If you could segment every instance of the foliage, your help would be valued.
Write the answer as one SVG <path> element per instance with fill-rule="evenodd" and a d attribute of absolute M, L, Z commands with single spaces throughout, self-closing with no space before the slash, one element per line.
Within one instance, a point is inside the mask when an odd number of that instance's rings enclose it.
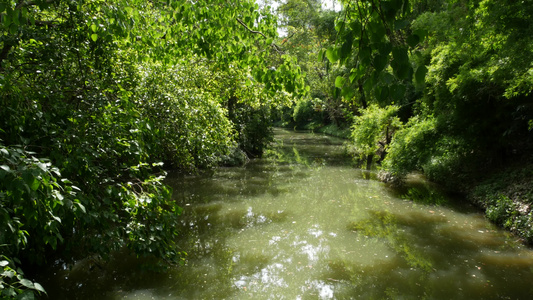
<path fill-rule="evenodd" d="M 477 169 L 483 169 L 509 160 L 513 156 L 526 155 L 532 144 L 528 122 L 532 119 L 531 100 L 530 64 L 532 53 L 529 21 L 526 16 L 532 7 L 529 3 L 518 9 L 519 4 L 496 0 L 474 1 L 345 1 L 343 10 L 336 23 L 337 37 L 335 45 L 323 50 L 321 56 L 345 68 L 345 72 L 340 71 L 334 83 L 342 97 L 352 97 L 364 107 L 376 103 L 383 107 L 400 104 L 398 116 L 408 124 L 392 138 L 389 156 L 385 161 L 385 167 L 400 176 L 415 170 L 422 170 L 433 180 L 448 182 L 450 177 L 458 179 L 451 186 L 464 180 Z"/>
<path fill-rule="evenodd" d="M 320 52 L 321 59 L 327 59 L 332 63 L 337 63 L 344 66 L 347 72 L 336 77 L 335 86 L 343 97 L 350 99 L 356 96 L 355 91 L 359 92 L 357 97 L 361 105 L 365 108 L 369 100 L 374 99 L 382 104 L 401 103 L 409 87 L 409 83 L 414 79 L 418 82 L 423 82 L 426 71 L 424 65 L 413 65 L 409 59 L 409 50 L 415 48 L 424 38 L 423 32 L 412 32 L 409 27 L 409 18 L 411 10 L 410 1 L 395 0 L 391 1 L 373 1 L 343 1 L 344 10 L 335 25 L 337 33 L 336 43 Z"/>
<path fill-rule="evenodd" d="M 292 0 L 281 3 L 277 11 L 280 16 L 281 25 L 286 34 L 281 43 L 284 50 L 287 54 L 296 57 L 299 66 L 306 75 L 305 80 L 307 93 L 303 98 L 296 100 L 297 105 L 292 107 L 292 114 L 296 127 L 314 129 L 331 123 L 346 127 L 346 112 L 352 108 L 339 97 L 332 86 L 335 79 L 336 70 L 332 70 L 330 65 L 319 60 L 320 49 L 333 43 L 336 35 L 334 25 L 338 12 L 322 9 L 320 1 L 310 1 Z M 321 110 L 314 112 L 310 109 L 310 104 L 315 102 L 314 108 Z"/>
<path fill-rule="evenodd" d="M 348 128 L 340 128 L 336 125 L 334 124 L 329 124 L 318 129 L 317 132 L 325 134 L 332 136 L 341 138 L 345 139 L 349 139 L 351 134 L 351 130 Z"/>
<path fill-rule="evenodd" d="M 52 1 L 3 1 L 0 5 L 0 137 L 2 141 L 0 163 L 0 227 L 6 234 L 1 235 L 2 267 L 18 271 L 12 276 L 2 275 L 2 281 L 21 297 L 32 294 L 23 289 L 39 287 L 23 279 L 20 267 L 29 264 L 42 265 L 57 254 L 68 260 L 94 254 L 106 257 L 111 251 L 127 247 L 139 255 L 153 255 L 173 263 L 180 262 L 180 254 L 174 239 L 181 209 L 170 200 L 171 192 L 162 182 L 165 175 L 162 166 L 194 172 L 194 168 L 215 166 L 238 141 L 258 155 L 269 141 L 269 108 L 285 102 L 292 93 L 304 93 L 303 76 L 291 57 L 281 55 L 280 47 L 273 42 L 277 34 L 275 17 L 252 1 L 168 1 L 160 2 L 144 1 L 56 0 Z M 230 100 L 234 96 L 238 97 L 239 114 L 232 115 Z"/>
<path fill-rule="evenodd" d="M 18 147 L 5 147 L 0 145 L 0 220 L 1 218 L 0 229 L 3 233 L 0 240 L 3 252 L 7 255 L 12 255 L 27 247 L 37 254 L 32 258 L 41 262 L 45 258 L 37 256 L 45 254 L 44 247 L 50 247 L 54 249 L 64 240 L 61 229 L 62 225 L 72 226 L 74 218 L 85 212 L 85 208 L 76 197 L 76 191 L 80 190 L 67 179 L 61 179 L 59 169 L 51 164 L 49 160 L 35 158 L 34 153 L 26 151 Z M 35 238 L 29 239 L 30 235 Z"/>
<path fill-rule="evenodd" d="M 517 234 L 529 244 L 533 243 L 533 231 L 531 225 L 533 221 L 532 214 L 533 192 L 530 187 L 531 180 L 533 179 L 533 174 L 531 167 L 531 161 L 521 161 L 517 163 L 509 165 L 495 173 L 484 177 L 469 194 L 469 198 L 480 206 L 485 209 L 487 216 L 492 222 Z"/>
<path fill-rule="evenodd" d="M 0 297 L 5 298 L 12 298 L 17 296 L 18 299 L 34 299 L 34 293 L 46 294 L 44 288 L 38 283 L 25 278 L 23 272 L 20 268 L 16 268 L 13 262 L 7 257 L 3 255 L 0 255 L 0 269 L 2 272 L 0 275 Z M 14 259 L 14 260 L 19 262 L 18 260 Z"/>
<path fill-rule="evenodd" d="M 384 167 L 392 171 L 393 175 L 400 176 L 404 175 L 408 172 L 421 169 L 424 164 L 428 163 L 431 159 L 432 152 L 434 149 L 436 134 L 436 121 L 433 117 L 422 120 L 418 118 L 412 118 L 403 128 L 397 131 L 390 145 L 388 155 L 384 162 Z"/>
<path fill-rule="evenodd" d="M 156 160 L 162 161 L 172 168 L 190 170 L 196 167 L 211 167 L 216 165 L 221 156 L 228 153 L 232 135 L 230 123 L 226 116 L 226 112 L 218 102 L 216 96 L 208 90 L 208 81 L 212 73 L 201 59 L 193 61 L 182 61 L 171 67 L 153 65 L 149 68 L 141 68 L 143 75 L 134 93 L 136 102 L 142 113 L 140 117 L 146 124 L 147 130 L 144 136 L 147 141 L 151 156 Z"/>
<path fill-rule="evenodd" d="M 306 128 L 306 125 L 311 124 L 321 124 L 324 119 L 323 107 L 322 100 L 318 98 L 313 99 L 305 98 L 301 98 L 295 105 L 293 113 L 293 117 L 295 128 L 302 129 Z"/>
<path fill-rule="evenodd" d="M 397 116 L 398 108 L 397 106 L 388 106 L 385 108 L 381 108 L 376 105 L 370 105 L 369 107 L 360 110 L 360 116 L 355 117 L 351 136 L 353 142 L 357 153 L 363 157 L 372 156 L 380 150 L 385 151 L 389 144 L 391 137 L 396 130 L 400 128 L 402 124 Z"/>

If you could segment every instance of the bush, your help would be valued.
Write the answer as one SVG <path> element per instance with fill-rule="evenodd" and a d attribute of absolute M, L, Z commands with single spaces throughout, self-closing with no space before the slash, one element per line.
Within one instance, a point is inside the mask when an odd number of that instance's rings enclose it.
<path fill-rule="evenodd" d="M 261 157 L 264 151 L 273 140 L 273 134 L 270 115 L 270 107 L 264 106 L 254 107 L 240 102 L 236 107 L 231 121 L 233 122 L 236 133 L 236 140 L 240 148 L 247 156 L 252 158 L 257 157 Z"/>
<path fill-rule="evenodd" d="M 402 177 L 412 171 L 419 170 L 431 160 L 437 139 L 436 132 L 436 120 L 431 117 L 422 120 L 418 117 L 412 117 L 409 121 L 403 128 L 396 132 L 389 147 L 389 152 L 383 163 L 384 168 L 389 170 L 396 176 Z"/>
<path fill-rule="evenodd" d="M 322 111 L 322 102 L 319 98 L 312 99 L 308 98 L 304 98 L 299 100 L 294 108 L 293 115 L 293 119 L 295 123 L 295 128 L 300 129 L 309 129 L 305 127 L 311 124 L 316 124 L 316 126 L 320 126 L 324 119 L 324 115 Z"/>
<path fill-rule="evenodd" d="M 199 60 L 195 63 L 185 63 L 168 68 L 155 66 L 143 70 L 144 77 L 134 93 L 135 101 L 141 108 L 139 116 L 148 130 L 144 131 L 143 139 L 149 148 L 150 155 L 154 161 L 162 161 L 166 163 L 167 167 L 189 170 L 199 167 L 211 167 L 217 165 L 223 155 L 227 155 L 232 144 L 233 136 L 230 123 L 216 96 L 199 87 L 202 78 L 208 78 L 209 73 Z"/>
<path fill-rule="evenodd" d="M 396 115 L 398 111 L 398 107 L 394 106 L 388 106 L 385 108 L 381 108 L 376 105 L 370 105 L 368 108 L 360 110 L 360 115 L 354 118 L 354 122 L 351 135 L 353 143 L 355 148 L 355 152 L 359 154 L 360 158 L 368 157 L 372 158 L 376 154 L 381 151 L 383 155 L 387 148 L 392 135 L 397 129 L 401 127 L 401 123 L 399 119 Z"/>

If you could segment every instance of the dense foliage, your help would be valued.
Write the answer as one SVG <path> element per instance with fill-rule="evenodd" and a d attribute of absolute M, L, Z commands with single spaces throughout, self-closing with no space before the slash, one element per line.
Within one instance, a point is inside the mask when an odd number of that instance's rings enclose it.
<path fill-rule="evenodd" d="M 281 0 L 276 9 L 250 1 L 37 0 L 33 1 L 0 1 L 0 233 L 0 296 L 33 297 L 33 292 L 44 293 L 42 286 L 25 278 L 21 266 L 45 264 L 57 255 L 73 259 L 93 254 L 105 257 L 110 251 L 128 247 L 139 255 L 153 255 L 176 264 L 182 258 L 175 244 L 175 225 L 181 211 L 170 199 L 171 192 L 163 183 L 166 167 L 187 171 L 224 164 L 234 164 L 246 157 L 259 157 L 270 142 L 272 118 L 276 116 L 287 125 L 315 130 L 325 125 L 349 128 L 356 155 L 370 164 L 378 162 L 397 179 L 412 171 L 424 171 L 430 178 L 458 189 L 486 171 L 531 156 L 533 148 L 533 31 L 530 18 L 533 13 L 533 3 L 497 0 L 344 0 L 340 11 L 326 10 L 318 0 Z M 523 228 L 532 219 L 529 209 L 513 216 L 513 208 L 528 206 L 506 194 L 493 196 L 487 209 L 490 218 L 511 228 Z M 284 35 L 277 38 L 278 27 Z"/>
<path fill-rule="evenodd" d="M 456 191 L 471 191 L 480 181 L 489 180 L 480 186 L 494 186 L 489 178 L 505 178 L 505 175 L 488 176 L 494 172 L 526 174 L 519 178 L 529 178 L 528 172 L 505 170 L 506 166 L 517 169 L 529 167 L 533 148 L 533 55 L 532 24 L 533 3 L 497 0 L 472 1 L 468 0 L 343 0 L 340 12 L 322 10 L 319 1 L 283 0 L 281 12 L 288 32 L 287 41 L 298 41 L 299 47 L 293 52 L 308 75 L 311 93 L 292 109 L 293 125 L 300 128 L 317 129 L 329 123 L 351 128 L 351 146 L 356 156 L 370 168 L 372 163 L 381 163 L 383 179 L 400 181 L 409 172 L 418 171 Z M 497 188 L 489 188 L 482 201 L 477 192 L 471 197 L 487 209 L 488 217 L 531 241 L 529 227 L 533 221 L 530 196 L 511 188 L 503 188 L 503 183 Z M 325 15 L 334 15 L 333 32 L 322 30 L 330 25 Z M 306 60 L 305 55 L 319 60 Z M 311 81 L 316 75 L 320 83 Z M 517 180 L 519 187 L 525 180 Z M 525 196 L 513 197 L 517 193 Z"/>
<path fill-rule="evenodd" d="M 163 167 L 192 171 L 197 168 L 216 166 L 236 148 L 258 156 L 269 140 L 270 109 L 288 100 L 291 94 L 304 91 L 299 70 L 274 42 L 277 34 L 275 17 L 252 1 L 142 1 L 58 0 L 0 1 L 0 233 L 0 298 L 14 296 L 33 298 L 33 292 L 44 293 L 42 286 L 25 278 L 21 267 L 49 263 L 59 255 L 65 260 L 97 255 L 105 258 L 112 251 L 127 247 L 139 255 L 154 255 L 172 263 L 180 262 L 181 256 L 175 244 L 176 228 L 181 210 L 170 200 L 171 191 L 162 183 L 165 173 Z"/>
<path fill-rule="evenodd" d="M 533 7 L 530 3 L 511 3 L 495 0 L 476 1 L 458 0 L 408 1 L 402 0 L 372 1 L 343 1 L 343 10 L 339 12 L 335 23 L 336 41 L 319 53 L 325 64 L 333 63 L 330 74 L 334 76 L 335 95 L 339 95 L 344 103 L 356 107 L 342 113 L 350 119 L 354 115 L 353 136 L 359 153 L 364 156 L 385 150 L 389 153 L 383 162 L 387 170 L 400 177 L 414 170 L 424 171 L 431 179 L 456 185 L 485 168 L 490 168 L 531 153 L 533 142 L 530 123 L 533 118 L 533 102 L 531 94 L 533 88 L 531 22 L 529 16 Z M 381 136 L 383 129 L 378 125 L 380 118 L 376 114 L 377 106 L 386 111 L 396 106 L 396 115 L 404 125 L 389 139 L 375 139 L 367 145 L 371 137 Z M 455 183 L 448 178 L 457 178 Z"/>

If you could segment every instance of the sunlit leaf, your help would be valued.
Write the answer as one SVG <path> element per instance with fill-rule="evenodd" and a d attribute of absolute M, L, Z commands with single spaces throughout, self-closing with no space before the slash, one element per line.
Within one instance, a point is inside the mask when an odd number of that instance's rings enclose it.
<path fill-rule="evenodd" d="M 30 280 L 26 279 L 21 279 L 20 282 L 20 284 L 28 288 L 33 289 L 34 287 L 34 285 Z"/>
<path fill-rule="evenodd" d="M 38 291 L 46 294 L 46 292 L 44 288 L 43 288 L 41 284 L 37 283 L 34 283 L 34 287 L 36 291 L 37 290 Z"/>
<path fill-rule="evenodd" d="M 344 77 L 338 76 L 337 76 L 335 81 L 335 85 L 337 88 L 341 88 L 343 87 L 346 80 Z"/>
<path fill-rule="evenodd" d="M 339 58 L 338 54 L 337 49 L 333 48 L 328 48 L 326 51 L 326 56 L 331 63 L 333 63 L 339 60 Z"/>

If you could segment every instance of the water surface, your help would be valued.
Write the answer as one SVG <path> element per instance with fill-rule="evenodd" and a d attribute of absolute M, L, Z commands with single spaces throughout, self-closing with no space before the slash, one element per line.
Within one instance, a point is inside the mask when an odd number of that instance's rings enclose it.
<path fill-rule="evenodd" d="M 516 241 L 513 237 L 490 224 L 480 212 L 457 199 L 451 199 L 421 178 L 412 175 L 409 187 L 396 191 L 375 179 L 375 173 L 355 169 L 345 156 L 341 140 L 314 134 L 276 130 L 276 147 L 260 160 L 254 160 L 243 167 L 217 169 L 213 174 L 198 176 L 169 175 L 168 183 L 174 187 L 174 198 L 183 209 L 180 250 L 187 253 L 186 264 L 163 272 L 154 272 L 133 257 L 119 254 L 102 269 L 90 270 L 89 263 L 83 262 L 71 271 L 57 269 L 51 281 L 57 286 L 50 289 L 51 299 L 82 299 L 528 299 L 533 291 L 533 252 Z"/>

